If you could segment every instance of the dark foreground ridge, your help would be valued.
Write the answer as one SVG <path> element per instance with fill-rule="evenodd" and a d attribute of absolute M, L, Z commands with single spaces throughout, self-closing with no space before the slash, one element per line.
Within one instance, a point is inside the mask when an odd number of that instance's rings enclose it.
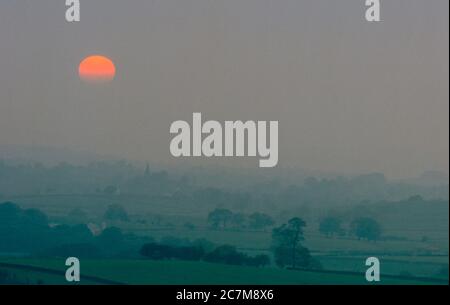
<path fill-rule="evenodd" d="M 33 266 L 18 264 L 10 263 L 6 263 L 0 262 L 0 267 L 4 267 L 6 268 L 19 270 L 34 271 L 44 273 L 61 276 L 64 276 L 64 271 L 53 269 Z M 115 281 L 101 278 L 95 276 L 83 275 L 83 279 L 85 279 L 94 282 L 94 283 L 112 285 L 125 285 L 125 283 Z"/>
<path fill-rule="evenodd" d="M 439 284 L 443 284 L 447 285 L 449 284 L 448 280 L 444 279 L 433 278 L 425 277 L 407 276 L 399 275 L 391 275 L 385 274 L 381 276 L 385 278 L 403 280 L 420 281 L 430 283 Z M 350 271 L 325 270 L 306 269 L 302 268 L 297 268 L 287 267 L 288 270 L 295 270 L 299 271 L 319 273 L 326 274 L 338 274 L 347 275 L 364 276 L 364 274 L 360 272 Z"/>

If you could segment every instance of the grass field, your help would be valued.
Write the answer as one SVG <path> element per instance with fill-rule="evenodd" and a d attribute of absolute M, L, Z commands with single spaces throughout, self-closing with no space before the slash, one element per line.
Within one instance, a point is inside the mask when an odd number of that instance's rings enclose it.
<path fill-rule="evenodd" d="M 400 275 L 424 277 L 447 279 L 448 281 L 448 275 L 440 274 L 444 268 L 448 268 L 448 256 L 446 262 L 443 261 L 439 262 L 430 262 L 433 258 L 421 258 L 425 261 L 411 257 L 408 260 L 404 257 L 399 259 L 395 258 L 379 256 L 381 264 L 381 273 L 389 275 Z M 325 270 L 340 270 L 347 271 L 364 272 L 366 267 L 364 264 L 366 257 L 347 257 L 325 256 L 319 256 L 318 258 Z"/>
<path fill-rule="evenodd" d="M 448 251 L 448 243 L 442 243 L 438 246 L 431 242 L 425 243 L 407 240 L 403 241 L 385 241 L 371 242 L 359 240 L 352 238 L 327 238 L 315 232 L 310 231 L 306 231 L 304 245 L 309 248 L 312 252 L 329 252 L 333 251 L 342 253 L 347 252 L 370 252 L 374 254 L 385 253 L 399 253 L 424 252 L 430 247 L 446 252 Z M 141 235 L 150 236 L 157 239 L 167 236 L 176 236 L 179 238 L 186 238 L 190 239 L 205 238 L 219 244 L 229 244 L 241 248 L 268 249 L 271 244 L 271 231 L 249 231 L 227 230 L 212 230 L 208 228 L 198 228 L 194 230 L 187 230 L 181 227 L 175 227 L 162 229 L 128 228 L 127 231 Z"/>
<path fill-rule="evenodd" d="M 364 263 L 367 256 L 376 256 L 382 260 L 382 273 L 389 275 L 408 275 L 416 277 L 446 278 L 442 271 L 449 265 L 448 256 L 449 247 L 448 236 L 448 204 L 440 204 L 432 209 L 422 204 L 406 212 L 403 205 L 393 205 L 385 208 L 390 211 L 376 216 L 381 221 L 385 236 L 403 237 L 403 239 L 380 240 L 376 242 L 356 239 L 350 236 L 328 238 L 319 233 L 317 220 L 310 221 L 305 231 L 305 239 L 302 243 L 319 259 L 326 270 L 337 271 L 364 272 L 366 267 Z M 149 236 L 158 241 L 167 236 L 192 240 L 202 238 L 210 241 L 217 245 L 229 244 L 237 247 L 239 251 L 254 255 L 263 253 L 271 255 L 270 249 L 272 238 L 270 228 L 265 231 L 256 231 L 228 228 L 224 230 L 214 230 L 206 223 L 207 211 L 200 212 L 191 207 L 164 199 L 138 195 L 126 195 L 112 196 L 87 194 L 81 195 L 20 196 L 11 200 L 19 202 L 22 207 L 38 207 L 47 213 L 57 224 L 74 207 L 79 207 L 89 213 L 98 224 L 102 222 L 101 216 L 110 203 L 122 204 L 126 202 L 126 208 L 131 216 L 131 221 L 118 223 L 117 226 L 125 232 L 145 236 Z M 120 270 L 106 276 L 119 279 L 123 276 L 132 283 L 165 283 L 164 275 L 158 268 L 168 268 L 172 283 L 183 283 L 214 280 L 232 283 L 239 281 L 243 283 L 272 283 L 267 281 L 273 281 L 283 283 L 334 283 L 341 280 L 345 283 L 361 283 L 359 279 L 349 275 L 315 274 L 271 268 L 243 271 L 246 267 L 223 266 L 204 263 L 174 262 L 162 262 L 122 261 L 108 264 Z M 83 268 L 90 272 L 106 272 L 107 266 L 109 261 L 94 261 L 90 271 L 91 261 L 86 261 Z M 137 265 L 142 265 L 143 270 L 156 273 L 155 277 L 144 276 L 136 278 L 141 272 Z M 151 222 L 152 215 L 163 215 L 163 224 L 157 225 Z M 195 229 L 188 229 L 183 225 L 188 221 L 195 224 Z M 228 270 L 235 270 L 239 276 L 227 275 Z M 135 270 L 133 274 L 129 276 L 123 269 Z M 135 219 L 147 219 L 146 224 L 138 223 Z M 194 271 L 199 267 L 203 272 Z M 189 273 L 197 273 L 195 278 Z M 209 273 L 210 269 L 214 278 Z"/>
<path fill-rule="evenodd" d="M 20 284 L 31 285 L 58 285 L 65 284 L 64 277 L 64 273 L 61 269 L 61 275 L 50 274 L 46 272 L 40 272 L 32 270 L 18 270 L 15 268 L 6 268 L 0 267 L 0 269 L 8 272 L 14 274 L 16 278 L 20 281 Z M 85 279 L 81 284 L 84 285 L 94 285 L 99 283 L 94 281 Z"/>
<path fill-rule="evenodd" d="M 174 261 L 127 260 L 81 260 L 81 267 L 82 283 L 88 284 L 93 282 L 83 280 L 83 275 L 96 277 L 126 284 L 218 284 L 270 284 L 274 285 L 283 284 L 305 285 L 312 284 L 368 284 L 365 280 L 364 274 L 324 273 L 305 271 L 289 270 L 274 268 L 261 268 L 236 266 L 198 262 Z M 62 275 L 58 278 L 54 275 L 44 275 L 38 272 L 20 270 L 19 273 L 34 281 L 39 278 L 46 284 L 67 284 L 64 279 L 65 261 L 61 259 L 2 259 L 0 262 L 47 268 L 53 270 L 60 270 Z M 380 284 L 428 284 L 423 280 L 383 278 Z"/>

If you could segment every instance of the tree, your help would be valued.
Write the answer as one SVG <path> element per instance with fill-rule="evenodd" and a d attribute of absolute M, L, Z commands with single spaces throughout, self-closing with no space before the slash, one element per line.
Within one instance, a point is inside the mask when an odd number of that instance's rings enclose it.
<path fill-rule="evenodd" d="M 203 238 L 199 238 L 191 242 L 191 245 L 194 246 L 203 248 L 206 252 L 208 252 L 212 251 L 215 247 L 214 243 L 213 243 L 208 240 Z"/>
<path fill-rule="evenodd" d="M 112 204 L 114 205 L 109 205 L 104 215 L 104 219 L 106 220 L 113 221 L 127 221 L 129 220 L 127 212 L 125 210 L 122 206 L 117 204 Z"/>
<path fill-rule="evenodd" d="M 311 269 L 321 269 L 320 264 L 315 260 L 313 258 L 310 253 L 309 249 L 299 244 L 294 250 L 295 255 L 293 258 L 293 250 L 288 247 L 277 247 L 273 249 L 274 257 L 276 265 L 282 268 L 286 266 L 290 266 L 293 268 L 298 268 L 296 267 Z"/>
<path fill-rule="evenodd" d="M 193 230 L 197 227 L 195 225 L 190 222 L 186 222 L 184 225 L 185 228 L 189 230 Z"/>
<path fill-rule="evenodd" d="M 245 225 L 246 217 L 247 216 L 242 213 L 233 213 L 233 214 L 231 218 L 231 222 L 234 226 L 239 227 L 244 227 Z"/>
<path fill-rule="evenodd" d="M 61 244 L 47 250 L 43 253 L 46 255 L 62 257 L 69 257 L 74 256 L 78 258 L 97 258 L 101 257 L 103 253 L 92 243 L 69 243 L 65 244 Z"/>
<path fill-rule="evenodd" d="M 97 237 L 98 242 L 103 246 L 109 248 L 115 248 L 119 246 L 123 243 L 124 239 L 123 233 L 122 232 L 119 228 L 115 227 L 110 227 L 105 229 L 104 229 L 102 233 Z"/>
<path fill-rule="evenodd" d="M 267 227 L 271 226 L 275 223 L 273 219 L 268 215 L 263 213 L 259 213 L 258 212 L 254 213 L 249 216 L 250 226 L 251 227 L 255 229 L 263 229 Z"/>
<path fill-rule="evenodd" d="M 58 225 L 54 227 L 52 231 L 53 239 L 59 243 L 68 243 L 70 240 L 70 243 L 88 243 L 92 241 L 93 235 L 85 223 L 72 226 L 66 225 Z"/>
<path fill-rule="evenodd" d="M 6 202 L 0 205 L 0 252 L 32 252 L 53 245 L 55 241 L 52 235 L 52 230 L 49 225 L 47 216 L 39 210 L 33 209 L 22 209 L 16 204 L 10 202 Z"/>
<path fill-rule="evenodd" d="M 258 267 L 262 267 L 266 266 L 270 264 L 270 258 L 268 255 L 262 254 L 260 254 L 250 259 L 249 265 Z"/>
<path fill-rule="evenodd" d="M 183 260 L 197 261 L 203 258 L 205 254 L 205 250 L 200 246 L 185 246 L 183 247 L 175 247 L 174 252 L 174 258 L 177 258 Z"/>
<path fill-rule="evenodd" d="M 353 234 L 354 234 L 360 239 L 366 239 L 370 241 L 375 241 L 379 239 L 381 235 L 382 230 L 380 224 L 375 220 L 371 218 L 367 217 L 361 217 L 353 220 L 350 227 Z"/>
<path fill-rule="evenodd" d="M 172 257 L 173 249 L 171 246 L 154 243 L 149 243 L 144 245 L 143 245 L 140 251 L 140 254 L 151 259 L 158 260 L 164 259 Z"/>
<path fill-rule="evenodd" d="M 319 230 L 321 233 L 327 236 L 331 236 L 334 234 L 338 234 L 342 232 L 341 224 L 341 220 L 335 217 L 326 217 L 320 221 Z"/>
<path fill-rule="evenodd" d="M 266 255 L 259 255 L 252 257 L 244 253 L 238 251 L 234 246 L 227 245 L 223 245 L 216 248 L 212 251 L 207 254 L 204 258 L 205 261 L 211 262 L 228 264 L 235 265 L 239 265 L 256 266 L 261 267 L 270 264 L 270 258 Z"/>
<path fill-rule="evenodd" d="M 69 221 L 77 223 L 85 223 L 88 221 L 88 217 L 86 212 L 83 210 L 79 208 L 74 208 L 69 212 L 67 218 L 68 216 Z"/>
<path fill-rule="evenodd" d="M 302 246 L 300 242 L 304 240 L 303 229 L 306 225 L 305 221 L 295 216 L 294 218 L 290 219 L 287 224 L 284 224 L 279 227 L 273 229 L 272 233 L 273 247 L 276 264 L 282 267 L 288 264 L 295 268 L 296 266 L 305 267 L 311 266 L 312 258 L 308 250 Z"/>
<path fill-rule="evenodd" d="M 222 263 L 234 265 L 244 265 L 246 261 L 246 255 L 242 253 L 238 252 L 234 246 L 227 245 L 223 245 L 218 247 L 209 253 L 205 257 L 205 261 L 210 262 L 218 263 Z"/>
<path fill-rule="evenodd" d="M 183 260 L 197 261 L 204 257 L 206 251 L 200 246 L 181 246 L 181 247 L 170 245 L 163 244 L 159 243 L 150 243 L 143 245 L 140 251 L 141 255 L 155 260 L 168 259 L 174 259 L 172 258 Z"/>
<path fill-rule="evenodd" d="M 226 209 L 216 209 L 214 210 L 208 214 L 208 220 L 214 228 L 218 228 L 220 227 L 224 228 L 226 227 L 228 222 L 232 219 L 233 214 L 230 210 Z"/>

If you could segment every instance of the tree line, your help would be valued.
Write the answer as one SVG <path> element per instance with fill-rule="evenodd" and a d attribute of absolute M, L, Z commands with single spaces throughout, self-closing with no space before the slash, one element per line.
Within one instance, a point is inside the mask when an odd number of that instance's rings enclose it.
<path fill-rule="evenodd" d="M 382 234 L 382 228 L 378 221 L 370 217 L 360 217 L 353 219 L 350 223 L 348 232 L 345 231 L 342 224 L 342 220 L 337 217 L 329 216 L 324 218 L 320 221 L 319 228 L 320 232 L 328 237 L 331 237 L 337 235 L 343 236 L 347 233 L 351 235 L 355 236 L 359 239 L 365 239 L 371 241 L 375 241 L 379 240 Z"/>
<path fill-rule="evenodd" d="M 236 247 L 229 245 L 224 245 L 216 247 L 213 251 L 208 252 L 201 246 L 173 246 L 154 242 L 143 245 L 140 251 L 141 255 L 147 258 L 155 260 L 174 259 L 193 261 L 199 261 L 201 260 L 206 262 L 219 263 L 234 265 L 239 265 L 263 267 L 269 264 L 270 260 L 269 256 L 262 254 L 254 256 L 250 256 L 237 250 Z"/>
<path fill-rule="evenodd" d="M 219 229 L 219 228 L 223 229 L 231 227 L 246 228 L 257 230 L 263 230 L 274 225 L 275 223 L 274 219 L 270 216 L 264 213 L 257 212 L 250 214 L 239 213 L 235 213 L 228 209 L 220 208 L 216 208 L 208 214 L 208 222 L 212 228 Z"/>

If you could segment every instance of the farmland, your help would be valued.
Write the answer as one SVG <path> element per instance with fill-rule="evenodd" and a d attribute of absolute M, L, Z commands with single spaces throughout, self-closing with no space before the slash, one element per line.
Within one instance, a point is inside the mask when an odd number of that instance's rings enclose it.
<path fill-rule="evenodd" d="M 269 284 L 273 285 L 284 284 L 367 284 L 363 272 L 359 275 L 352 275 L 340 273 L 327 273 L 278 269 L 274 268 L 257 268 L 206 263 L 202 262 L 170 261 L 123 260 L 83 260 L 81 264 L 82 275 L 92 276 L 126 284 L 231 284 Z M 11 263 L 44 268 L 61 271 L 61 276 L 50 276 L 44 273 L 37 273 L 20 271 L 22 275 L 30 276 L 41 279 L 44 283 L 53 284 L 67 284 L 64 279 L 64 259 L 2 259 L 0 263 Z M 422 280 L 386 278 L 380 284 L 425 284 L 430 283 Z M 95 281 L 88 281 L 85 283 L 95 283 Z"/>

